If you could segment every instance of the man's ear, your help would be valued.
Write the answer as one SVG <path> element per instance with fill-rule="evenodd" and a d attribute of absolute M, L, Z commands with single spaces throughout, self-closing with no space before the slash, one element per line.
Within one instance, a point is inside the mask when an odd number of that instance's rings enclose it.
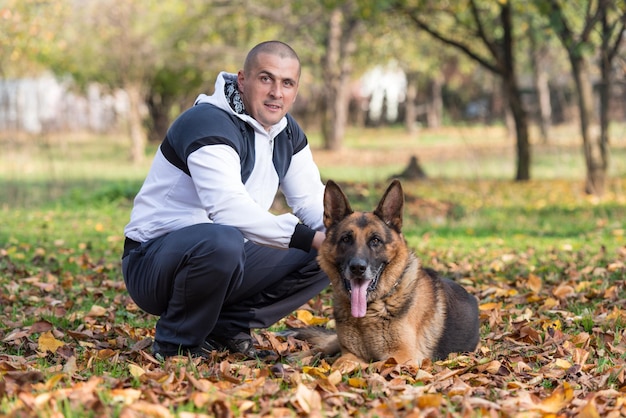
<path fill-rule="evenodd" d="M 243 70 L 239 70 L 237 75 L 237 79 L 238 89 L 241 93 L 243 91 L 243 87 L 245 78 L 245 75 Z"/>

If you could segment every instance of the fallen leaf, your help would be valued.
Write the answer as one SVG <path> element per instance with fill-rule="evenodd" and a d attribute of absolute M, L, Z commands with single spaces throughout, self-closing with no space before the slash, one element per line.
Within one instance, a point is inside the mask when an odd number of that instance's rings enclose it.
<path fill-rule="evenodd" d="M 139 378 L 146 373 L 144 369 L 141 367 L 133 363 L 129 363 L 128 368 L 131 375 L 136 378 Z"/>
<path fill-rule="evenodd" d="M 39 336 L 38 343 L 38 350 L 44 353 L 49 352 L 53 353 L 57 351 L 58 348 L 64 346 L 65 343 L 57 339 L 53 336 L 51 331 L 47 331 Z"/>
<path fill-rule="evenodd" d="M 547 413 L 556 413 L 562 409 L 573 399 L 574 393 L 573 389 L 568 382 L 564 382 L 563 384 L 555 389 L 550 396 L 545 399 L 535 406 L 535 408 Z"/>
<path fill-rule="evenodd" d="M 301 383 L 297 387 L 295 395 L 295 400 L 299 406 L 305 413 L 310 415 L 315 412 L 319 413 L 321 410 L 321 396 L 317 391 L 310 389 Z"/>
<path fill-rule="evenodd" d="M 539 294 L 542 288 L 542 279 L 538 276 L 534 274 L 531 273 L 528 278 L 526 283 L 528 287 L 533 293 L 538 294 Z"/>
<path fill-rule="evenodd" d="M 86 315 L 86 317 L 99 317 L 106 316 L 107 312 L 106 308 L 94 304 Z"/>
<path fill-rule="evenodd" d="M 307 325 L 312 326 L 316 326 L 325 324 L 328 322 L 328 318 L 323 317 L 315 316 L 308 310 L 301 309 L 296 312 L 297 318 L 301 321 Z"/>

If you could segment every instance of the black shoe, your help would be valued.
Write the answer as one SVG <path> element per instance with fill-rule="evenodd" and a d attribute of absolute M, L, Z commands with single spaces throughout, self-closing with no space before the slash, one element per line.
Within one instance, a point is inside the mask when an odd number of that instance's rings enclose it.
<path fill-rule="evenodd" d="M 159 343 L 155 340 L 152 345 L 152 350 L 154 355 L 158 360 L 163 361 L 168 357 L 179 356 L 189 356 L 193 358 L 211 359 L 211 352 L 220 349 L 213 346 L 207 341 L 203 342 L 203 344 L 197 347 L 186 347 L 165 343 Z"/>
<path fill-rule="evenodd" d="M 228 351 L 232 354 L 240 354 L 249 359 L 256 359 L 264 361 L 269 361 L 278 359 L 277 353 L 272 350 L 258 349 L 255 346 L 251 336 L 243 336 L 240 334 L 233 338 L 210 335 L 205 342 L 210 346 L 212 346 L 221 351 Z"/>

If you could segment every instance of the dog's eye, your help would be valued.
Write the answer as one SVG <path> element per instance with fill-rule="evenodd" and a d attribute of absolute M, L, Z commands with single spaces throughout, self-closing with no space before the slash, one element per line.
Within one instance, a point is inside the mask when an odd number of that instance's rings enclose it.
<path fill-rule="evenodd" d="M 344 235 L 340 238 L 340 242 L 346 244 L 350 244 L 352 241 L 352 236 L 347 234 L 345 235 Z"/>
<path fill-rule="evenodd" d="M 381 245 L 382 245 L 382 241 L 377 237 L 373 237 L 370 241 L 370 246 L 373 247 L 377 247 Z"/>

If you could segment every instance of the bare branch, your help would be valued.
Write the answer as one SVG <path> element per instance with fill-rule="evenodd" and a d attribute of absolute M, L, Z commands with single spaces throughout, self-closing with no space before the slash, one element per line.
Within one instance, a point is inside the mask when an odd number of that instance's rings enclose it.
<path fill-rule="evenodd" d="M 477 35 L 483 42 L 487 47 L 491 53 L 496 59 L 499 63 L 500 51 L 495 46 L 495 42 L 489 40 L 485 31 L 481 20 L 479 11 L 475 0 L 470 0 L 470 5 L 471 13 L 476 23 L 477 31 Z"/>
<path fill-rule="evenodd" d="M 427 32 L 435 38 L 446 44 L 454 47 L 462 51 L 471 58 L 492 72 L 498 74 L 502 74 L 502 70 L 498 66 L 493 64 L 473 50 L 467 45 L 448 37 L 429 25 L 423 20 L 417 17 L 413 10 L 406 10 L 408 17 L 421 29 Z"/>

